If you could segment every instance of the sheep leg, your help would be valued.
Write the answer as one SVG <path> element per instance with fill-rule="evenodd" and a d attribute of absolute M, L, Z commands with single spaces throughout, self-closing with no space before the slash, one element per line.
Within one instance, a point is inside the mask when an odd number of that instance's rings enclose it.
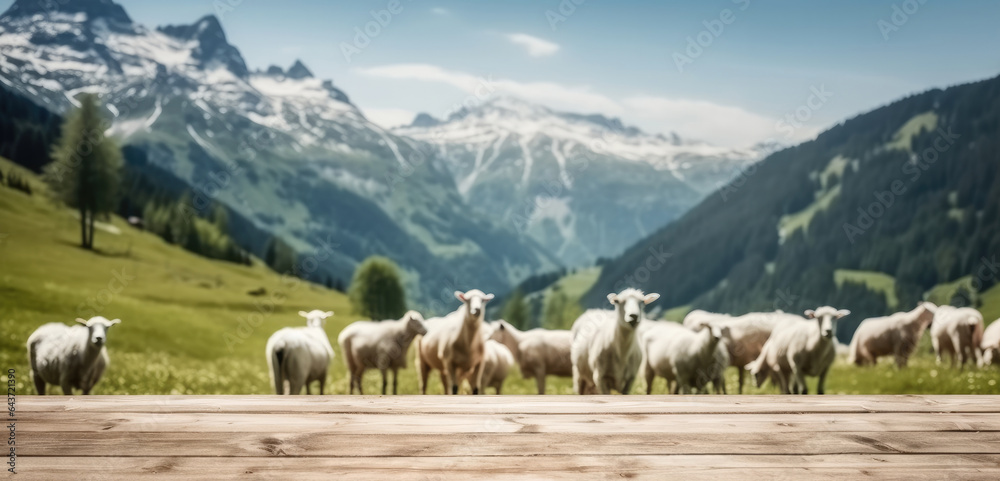
<path fill-rule="evenodd" d="M 801 388 L 801 394 L 806 395 L 808 394 L 808 388 L 804 374 L 800 371 L 795 372 L 796 382 Z"/>
<path fill-rule="evenodd" d="M 825 380 L 831 366 L 828 366 L 820 373 L 817 385 L 817 394 L 821 395 L 825 394 Z"/>
<path fill-rule="evenodd" d="M 484 367 L 485 363 L 481 361 L 472 369 L 472 376 L 470 379 L 470 384 L 472 384 L 472 392 L 474 396 L 482 393 L 485 394 L 483 382 L 485 371 Z M 475 381 L 474 385 L 471 381 Z"/>
<path fill-rule="evenodd" d="M 546 386 L 546 378 L 544 374 L 537 374 L 535 378 L 537 390 L 539 395 L 544 395 Z"/>
<path fill-rule="evenodd" d="M 383 367 L 380 371 L 382 379 L 382 395 L 386 395 L 387 391 L 387 383 L 388 379 L 387 374 L 387 370 Z"/>
<path fill-rule="evenodd" d="M 789 387 L 789 383 L 787 378 L 781 370 L 772 373 L 777 380 L 778 381 L 778 385 L 782 394 L 791 394 Z"/>
<path fill-rule="evenodd" d="M 576 395 L 581 395 L 585 393 L 584 389 L 585 387 L 583 378 L 580 374 L 578 369 L 575 364 L 572 369 L 573 387 Z"/>
<path fill-rule="evenodd" d="M 644 370 L 644 377 L 646 384 L 646 394 L 650 395 L 652 390 L 653 384 L 654 379 L 655 381 L 655 372 L 652 368 L 648 363 L 643 364 Z"/>
<path fill-rule="evenodd" d="M 426 395 L 427 387 L 427 379 L 430 372 L 430 367 L 426 363 L 418 362 L 418 383 L 421 394 Z"/>
<path fill-rule="evenodd" d="M 932 336 L 932 343 L 933 349 L 935 353 L 936 359 L 936 365 L 941 365 L 942 363 L 941 348 L 939 338 L 936 336 Z"/>
<path fill-rule="evenodd" d="M 306 394 L 309 395 L 311 395 L 310 383 L 306 381 L 305 386 Z"/>
<path fill-rule="evenodd" d="M 620 394 L 627 395 L 631 393 L 633 384 L 635 379 L 634 377 L 629 377 L 631 378 L 626 379 L 624 383 L 624 387 L 622 392 Z"/>
<path fill-rule="evenodd" d="M 325 384 L 326 380 L 326 373 L 324 372 L 322 376 L 320 378 L 318 382 L 319 382 L 319 395 L 323 395 L 324 393 Z"/>
<path fill-rule="evenodd" d="M 33 381 L 38 395 L 45 395 L 46 389 L 46 383 L 38 373 L 32 372 Z"/>
<path fill-rule="evenodd" d="M 392 384 L 393 388 L 392 392 L 395 396 L 397 393 L 398 370 L 399 369 L 393 369 L 393 380 Z"/>
<path fill-rule="evenodd" d="M 743 390 L 745 371 L 744 369 L 738 366 L 737 365 L 738 377 L 738 392 L 739 394 L 743 394 Z"/>

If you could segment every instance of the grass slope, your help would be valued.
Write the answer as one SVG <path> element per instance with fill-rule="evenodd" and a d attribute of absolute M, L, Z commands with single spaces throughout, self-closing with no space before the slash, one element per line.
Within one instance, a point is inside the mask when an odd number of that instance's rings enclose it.
<path fill-rule="evenodd" d="M 834 273 L 834 279 L 838 288 L 842 286 L 845 281 L 863 284 L 870 290 L 881 293 L 885 296 L 886 304 L 893 309 L 897 309 L 899 302 L 896 293 L 895 279 L 887 274 L 870 271 L 862 271 L 842 269 L 837 269 Z"/>
<path fill-rule="evenodd" d="M 320 308 L 337 312 L 326 326 L 332 340 L 346 324 L 356 320 L 344 295 L 318 286 L 282 278 L 259 264 L 248 267 L 201 258 L 167 244 L 153 235 L 135 230 L 116 217 L 110 223 L 122 233 L 96 232 L 96 253 L 77 248 L 77 225 L 69 210 L 54 205 L 41 194 L 31 196 L 0 186 L 0 333 L 0 365 L 16 370 L 18 392 L 33 393 L 26 358 L 25 340 L 36 327 L 48 322 L 68 322 L 90 310 L 124 321 L 109 333 L 111 363 L 94 394 L 262 394 L 270 392 L 263 351 L 267 337 L 280 327 L 303 324 L 296 311 Z M 827 392 L 867 394 L 896 393 L 1000 393 L 1000 369 L 973 370 L 962 373 L 935 366 L 926 337 L 909 370 L 898 371 L 886 362 L 872 369 L 857 369 L 839 361 L 831 372 Z M 339 348 L 331 367 L 329 392 L 347 394 L 348 385 Z M 515 369 L 505 385 L 505 394 L 533 394 L 535 383 L 521 379 Z M 586 289 L 594 273 L 584 271 L 563 286 L 574 297 Z M 410 394 L 418 392 L 413 367 L 402 372 L 399 392 Z M 569 379 L 550 378 L 548 393 L 571 394 Z M 366 393 L 378 393 L 378 373 L 370 370 L 364 381 Z M 728 391 L 736 392 L 735 369 L 728 369 Z M 435 374 L 429 387 L 432 393 L 442 392 Z M 253 298 L 247 291 L 265 288 L 267 295 Z M 5 173 L 15 167 L 0 158 L 0 167 Z M 655 394 L 665 391 L 662 379 L 655 381 Z M 774 393 L 771 385 L 749 393 Z M 135 277 L 122 287 L 114 278 Z M 644 383 L 638 380 L 635 392 L 645 392 Z M 31 178 L 39 193 L 44 188 Z"/>

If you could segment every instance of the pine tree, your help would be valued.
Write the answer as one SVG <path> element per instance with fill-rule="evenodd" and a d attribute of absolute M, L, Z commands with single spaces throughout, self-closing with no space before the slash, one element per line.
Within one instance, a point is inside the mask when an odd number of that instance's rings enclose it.
<path fill-rule="evenodd" d="M 373 320 L 394 319 L 402 317 L 406 310 L 405 294 L 396 265 L 386 257 L 373 256 L 366 259 L 356 270 L 350 288 L 349 297 L 356 312 Z"/>
<path fill-rule="evenodd" d="M 112 212 L 116 205 L 122 165 L 121 151 L 113 141 L 104 136 L 105 124 L 100 116 L 98 98 L 92 94 L 86 94 L 80 97 L 80 107 L 69 114 L 63 124 L 61 137 L 52 154 L 53 162 L 45 167 L 44 178 L 55 197 L 69 206 L 77 209 L 80 218 L 81 246 L 92 250 L 95 217 Z"/>

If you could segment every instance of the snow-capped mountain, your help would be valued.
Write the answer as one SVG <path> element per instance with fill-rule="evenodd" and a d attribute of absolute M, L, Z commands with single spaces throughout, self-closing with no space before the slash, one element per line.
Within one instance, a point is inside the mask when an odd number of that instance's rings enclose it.
<path fill-rule="evenodd" d="M 475 107 L 461 109 L 442 121 L 421 113 L 410 126 L 394 129 L 395 133 L 435 145 L 439 156 L 445 160 L 461 193 L 471 205 L 524 231 L 571 265 L 593 261 L 596 257 L 613 255 L 684 213 L 708 193 L 737 174 L 739 167 L 760 157 L 756 150 L 737 150 L 688 141 L 677 136 L 649 135 L 614 118 L 558 112 L 508 96 L 496 96 Z"/>
<path fill-rule="evenodd" d="M 237 48 L 229 43 L 216 17 L 207 16 L 190 25 L 147 28 L 132 21 L 124 9 L 110 0 L 63 0 L 56 2 L 17 0 L 0 18 L 0 87 L 16 92 L 59 114 L 76 103 L 77 93 L 95 92 L 107 106 L 111 132 L 125 145 L 127 166 L 138 171 L 149 165 L 180 180 L 195 192 L 195 199 L 223 202 L 261 229 L 282 236 L 303 253 L 314 252 L 320 268 L 338 278 L 348 279 L 355 265 L 370 254 L 388 255 L 404 268 L 412 297 L 428 304 L 440 297 L 440 288 L 478 288 L 501 291 L 530 273 L 554 267 L 556 261 L 533 241 L 468 209 L 444 164 L 429 145 L 390 133 L 369 122 L 331 81 L 318 79 L 299 61 L 286 70 L 278 66 L 251 72 Z M 266 239 L 246 239 L 259 254 Z"/>

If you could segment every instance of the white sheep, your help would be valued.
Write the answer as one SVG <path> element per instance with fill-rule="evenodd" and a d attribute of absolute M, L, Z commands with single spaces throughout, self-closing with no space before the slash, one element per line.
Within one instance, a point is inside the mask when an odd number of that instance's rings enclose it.
<path fill-rule="evenodd" d="M 858 327 L 854 334 L 849 349 L 848 362 L 860 366 L 876 364 L 879 357 L 893 355 L 898 368 L 906 367 L 909 358 L 916 348 L 924 332 L 934 319 L 936 306 L 928 302 L 922 302 L 914 309 L 908 312 L 900 312 L 888 316 L 865 319 Z"/>
<path fill-rule="evenodd" d="M 808 393 L 805 378 L 818 376 L 817 393 L 824 394 L 826 376 L 836 356 L 836 341 L 834 337 L 837 321 L 851 312 L 847 310 L 838 310 L 828 306 L 824 306 L 814 310 L 805 310 L 805 316 L 816 322 L 789 323 L 774 331 L 763 347 L 760 356 L 744 367 L 756 378 L 758 386 L 768 377 L 777 382 L 782 393 Z"/>
<path fill-rule="evenodd" d="M 65 395 L 72 395 L 72 389 L 80 389 L 84 395 L 89 395 L 92 389 L 101 378 L 109 362 L 106 346 L 108 329 L 112 326 L 121 323 L 120 319 L 109 320 L 99 315 L 88 320 L 76 319 L 81 325 L 68 326 L 61 323 L 48 323 L 38 328 L 29 336 L 27 347 L 32 379 L 39 395 L 45 395 L 47 384 L 59 385 Z"/>
<path fill-rule="evenodd" d="M 324 329 L 326 318 L 333 315 L 332 311 L 314 310 L 310 312 L 299 311 L 299 315 L 307 319 L 307 327 L 284 328 L 277 331 L 268 339 L 265 350 L 271 382 L 275 389 L 276 394 L 300 394 L 304 386 L 307 394 L 311 394 L 309 385 L 314 381 L 319 381 L 319 394 L 323 395 L 329 365 L 335 354 Z"/>
<path fill-rule="evenodd" d="M 701 323 L 696 331 L 672 322 L 657 322 L 643 332 L 640 341 L 642 356 L 641 367 L 647 384 L 647 394 L 651 393 L 653 382 L 656 376 L 666 378 L 669 392 L 674 394 L 700 392 L 711 382 L 717 394 L 724 393 L 724 385 L 721 373 L 729 362 L 725 346 L 720 344 L 729 327 Z"/>
<path fill-rule="evenodd" d="M 980 351 L 980 346 L 983 338 L 984 322 L 982 315 L 978 310 L 966 307 L 959 308 L 944 305 L 937 308 L 930 329 L 932 343 L 936 356 L 937 363 L 942 364 L 942 355 L 949 355 L 952 368 L 958 363 L 961 370 L 967 361 L 971 361 L 979 365 L 983 363 Z"/>
<path fill-rule="evenodd" d="M 423 317 L 418 311 L 408 311 L 400 320 L 370 321 L 358 321 L 347 326 L 337 337 L 350 379 L 350 394 L 357 388 L 358 394 L 362 394 L 362 380 L 364 372 L 369 368 L 379 369 L 382 379 L 382 394 L 385 395 L 387 390 L 387 371 L 392 370 L 392 393 L 397 395 L 398 371 L 406 368 L 406 354 L 415 337 L 427 333 Z"/>
<path fill-rule="evenodd" d="M 510 369 L 516 362 L 514 357 L 510 350 L 504 345 L 497 341 L 490 339 L 486 339 L 484 346 L 484 352 L 482 372 L 482 384 L 484 390 L 489 387 L 493 387 L 499 396 L 502 392 L 502 386 L 508 374 Z M 466 378 L 472 385 L 472 372 L 467 374 Z"/>
<path fill-rule="evenodd" d="M 985 366 L 993 364 L 1000 365 L 1000 320 L 996 320 L 986 327 L 984 333 L 980 346 L 983 352 L 982 363 Z"/>
<path fill-rule="evenodd" d="M 725 326 L 729 328 L 724 338 L 730 365 L 736 368 L 738 373 L 738 392 L 742 394 L 744 384 L 745 366 L 758 358 L 764 345 L 776 328 L 783 325 L 800 321 L 805 321 L 802 317 L 780 311 L 772 312 L 754 312 L 736 317 L 697 310 L 686 316 L 684 322 L 685 326 L 696 330 L 703 325 Z"/>
<path fill-rule="evenodd" d="M 477 288 L 464 293 L 455 290 L 454 296 L 464 304 L 446 317 L 428 319 L 426 324 L 428 332 L 417 339 L 416 365 L 421 393 L 426 394 L 427 378 L 431 370 L 435 369 L 440 372 L 442 384 L 445 393 L 457 394 L 459 384 L 462 379 L 470 378 L 473 394 L 482 393 L 482 364 L 485 340 L 483 329 L 486 303 L 494 298 L 494 294 L 485 294 Z"/>
<path fill-rule="evenodd" d="M 617 294 L 608 294 L 608 301 L 615 306 L 614 310 L 590 309 L 578 318 L 572 326 L 573 342 L 571 349 L 571 357 L 573 365 L 573 387 L 576 394 L 600 393 L 609 394 L 613 390 L 629 395 L 641 361 L 641 356 L 636 334 L 637 329 L 644 316 L 644 307 L 659 298 L 658 293 L 644 294 L 640 290 L 628 288 Z"/>
<path fill-rule="evenodd" d="M 518 363 L 522 378 L 535 378 L 538 394 L 545 394 L 546 382 L 546 376 L 550 375 L 568 377 L 572 377 L 572 363 L 570 359 L 570 355 L 572 344 L 572 332 L 567 330 L 551 330 L 539 328 L 522 331 L 503 320 L 490 323 L 492 332 L 490 338 L 503 344 L 509 349 Z"/>

